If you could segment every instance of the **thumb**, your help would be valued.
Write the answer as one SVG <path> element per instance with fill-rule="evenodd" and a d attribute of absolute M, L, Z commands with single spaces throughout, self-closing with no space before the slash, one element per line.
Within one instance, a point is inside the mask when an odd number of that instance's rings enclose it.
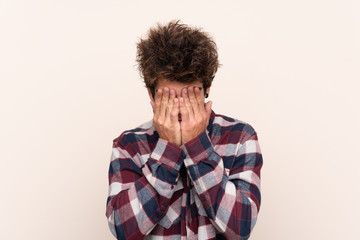
<path fill-rule="evenodd" d="M 208 118 L 211 114 L 212 102 L 212 101 L 210 101 L 206 103 L 205 108 Z"/>
<path fill-rule="evenodd" d="M 179 101 L 176 97 L 173 101 L 173 109 L 171 110 L 170 117 L 171 122 L 176 123 L 178 122 L 179 109 Z"/>
<path fill-rule="evenodd" d="M 153 100 L 151 100 L 150 103 L 152 107 L 153 111 L 154 114 L 155 111 L 155 102 L 154 104 Z"/>

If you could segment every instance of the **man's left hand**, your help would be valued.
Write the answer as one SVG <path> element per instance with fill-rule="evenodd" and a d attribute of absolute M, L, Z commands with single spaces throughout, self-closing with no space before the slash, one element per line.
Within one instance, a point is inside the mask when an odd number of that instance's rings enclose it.
<path fill-rule="evenodd" d="M 180 123 L 181 127 L 181 137 L 182 145 L 196 137 L 205 131 L 208 125 L 211 112 L 212 101 L 207 102 L 204 107 L 204 95 L 198 87 L 189 87 L 182 90 L 182 96 L 180 99 L 180 110 L 182 122 Z"/>

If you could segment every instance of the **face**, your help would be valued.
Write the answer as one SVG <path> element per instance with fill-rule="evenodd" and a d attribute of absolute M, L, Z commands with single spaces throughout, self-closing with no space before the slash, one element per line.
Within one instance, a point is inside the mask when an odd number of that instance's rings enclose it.
<path fill-rule="evenodd" d="M 174 81 L 170 81 L 165 79 L 160 79 L 162 80 L 159 80 L 155 89 L 155 93 L 157 90 L 158 89 L 167 87 L 170 91 L 170 89 L 174 89 L 177 98 L 178 98 L 182 97 L 181 96 L 182 89 L 192 86 L 195 87 L 199 87 L 201 88 L 201 92 L 204 96 L 204 89 L 201 82 L 200 81 L 196 81 L 191 83 L 182 83 Z M 148 89 L 148 92 L 151 99 L 154 100 L 152 97 L 152 95 L 150 89 Z M 209 89 L 208 87 L 207 92 L 209 94 L 210 87 Z"/>

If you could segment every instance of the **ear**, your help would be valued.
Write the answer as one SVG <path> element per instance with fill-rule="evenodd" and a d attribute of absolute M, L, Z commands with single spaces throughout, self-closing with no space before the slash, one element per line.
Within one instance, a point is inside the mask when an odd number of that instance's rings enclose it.
<path fill-rule="evenodd" d="M 147 87 L 148 94 L 150 98 L 151 101 L 150 102 L 151 108 L 152 106 L 153 113 L 155 113 L 155 102 L 152 95 L 151 90 L 148 88 Z"/>
<path fill-rule="evenodd" d="M 207 93 L 208 97 L 210 92 L 210 87 L 209 87 L 205 90 L 207 91 L 203 94 L 206 95 Z"/>
<path fill-rule="evenodd" d="M 148 94 L 152 102 L 153 100 L 155 103 L 155 99 L 154 101 L 150 88 L 147 88 Z"/>

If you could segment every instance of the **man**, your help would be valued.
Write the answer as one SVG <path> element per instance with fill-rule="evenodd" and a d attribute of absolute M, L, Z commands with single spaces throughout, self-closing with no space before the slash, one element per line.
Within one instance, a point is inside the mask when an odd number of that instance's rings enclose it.
<path fill-rule="evenodd" d="M 212 80 L 219 65 L 216 45 L 209 35 L 196 28 L 192 28 L 177 21 L 172 21 L 166 25 L 159 25 L 155 28 L 151 28 L 146 39 L 141 39 L 137 46 L 137 61 L 147 89 L 154 115 L 153 119 L 133 129 L 125 131 L 118 137 L 114 139 L 109 172 L 109 194 L 107 199 L 106 214 L 111 232 L 118 239 L 248 239 L 257 219 L 261 201 L 260 188 L 260 171 L 262 167 L 262 156 L 256 132 L 252 126 L 242 121 L 215 113 L 211 108 L 212 102 L 203 102 L 209 93 Z"/>

